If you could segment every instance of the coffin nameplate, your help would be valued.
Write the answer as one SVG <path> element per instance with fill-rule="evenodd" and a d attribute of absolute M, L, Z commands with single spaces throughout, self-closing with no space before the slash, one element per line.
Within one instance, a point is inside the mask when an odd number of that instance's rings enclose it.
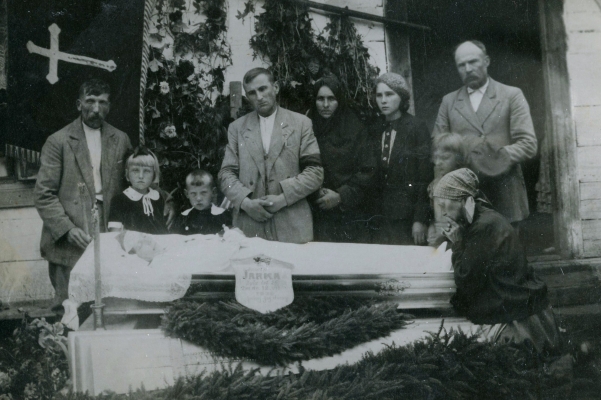
<path fill-rule="evenodd" d="M 292 275 L 293 265 L 261 255 L 256 257 L 231 261 L 235 272 L 235 295 L 236 299 L 240 304 L 263 313 L 271 312 L 279 309 L 291 304 L 294 299 L 294 294 L 292 286 Z"/>

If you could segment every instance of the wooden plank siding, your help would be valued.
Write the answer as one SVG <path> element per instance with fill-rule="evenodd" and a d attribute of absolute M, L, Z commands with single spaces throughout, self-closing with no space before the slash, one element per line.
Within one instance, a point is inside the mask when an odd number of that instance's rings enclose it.
<path fill-rule="evenodd" d="M 0 301 L 9 304 L 21 304 L 34 301 L 50 299 L 55 295 L 48 276 L 47 262 L 41 258 L 39 247 L 42 225 L 42 221 L 34 207 L 25 207 L 27 208 L 0 209 Z"/>
<path fill-rule="evenodd" d="M 564 18 L 568 42 L 567 61 L 570 80 L 572 112 L 576 134 L 577 147 L 576 154 L 578 172 L 577 176 L 580 196 L 580 214 L 582 231 L 583 257 L 597 257 L 601 255 L 601 67 L 601 7 L 596 0 L 570 0 L 564 2 Z"/>
<path fill-rule="evenodd" d="M 543 74 L 545 85 L 545 102 L 547 109 L 545 121 L 547 144 L 551 150 L 550 158 L 554 208 L 554 231 L 559 253 L 564 258 L 579 258 L 583 256 L 582 231 L 580 213 L 579 183 L 575 178 L 578 174 L 577 154 L 575 126 L 572 113 L 571 87 L 569 79 L 568 46 L 566 34 L 566 20 L 569 13 L 563 0 L 539 0 L 541 35 L 541 43 L 543 58 Z"/>

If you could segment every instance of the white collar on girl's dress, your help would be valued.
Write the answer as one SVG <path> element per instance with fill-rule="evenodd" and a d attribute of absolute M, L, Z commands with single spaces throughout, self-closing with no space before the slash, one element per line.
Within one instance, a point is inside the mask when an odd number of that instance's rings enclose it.
<path fill-rule="evenodd" d="M 131 200 L 134 201 L 138 201 L 144 197 L 145 196 L 151 199 L 152 200 L 159 200 L 160 197 L 159 192 L 151 188 L 149 188 L 149 192 L 145 195 L 142 194 L 137 191 L 131 187 L 128 187 L 127 189 L 122 192 Z"/>
<path fill-rule="evenodd" d="M 137 191 L 131 187 L 130 187 L 123 191 L 123 192 L 127 197 L 133 201 L 138 201 L 142 199 L 144 211 L 145 215 L 149 216 L 153 215 L 153 209 L 152 205 L 151 200 L 159 200 L 160 196 L 157 190 L 150 188 L 148 194 L 142 194 Z"/>
<path fill-rule="evenodd" d="M 211 214 L 214 215 L 219 215 L 221 214 L 226 210 L 222 208 L 217 206 L 214 204 L 212 204 L 211 209 Z M 194 208 L 194 207 L 191 208 L 186 210 L 181 213 L 183 216 L 187 216 Z"/>

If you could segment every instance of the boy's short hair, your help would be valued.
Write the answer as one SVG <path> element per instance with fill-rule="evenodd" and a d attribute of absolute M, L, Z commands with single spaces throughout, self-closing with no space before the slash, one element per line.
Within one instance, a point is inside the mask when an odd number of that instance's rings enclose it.
<path fill-rule="evenodd" d="M 200 169 L 195 169 L 189 173 L 186 177 L 185 181 L 186 187 L 191 186 L 203 186 L 206 182 L 205 178 L 209 180 L 209 184 L 213 190 L 216 186 L 212 174 L 204 170 Z"/>
<path fill-rule="evenodd" d="M 125 157 L 125 163 L 126 178 L 128 171 L 130 165 L 139 165 L 152 167 L 154 171 L 154 175 L 153 184 L 158 185 L 160 180 L 160 168 L 158 160 L 155 154 L 151 150 L 144 146 L 138 146 L 131 151 L 127 153 Z"/>
<path fill-rule="evenodd" d="M 467 161 L 468 155 L 467 146 L 463 137 L 456 133 L 442 133 L 435 136 L 433 140 L 432 153 L 433 157 L 436 151 L 446 151 L 454 153 L 456 156 L 456 161 L 460 167 L 467 165 Z"/>

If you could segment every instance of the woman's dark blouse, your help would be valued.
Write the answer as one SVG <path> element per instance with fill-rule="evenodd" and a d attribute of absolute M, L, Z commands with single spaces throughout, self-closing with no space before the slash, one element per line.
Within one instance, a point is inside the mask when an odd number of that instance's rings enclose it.
<path fill-rule="evenodd" d="M 431 209 L 427 188 L 434 176 L 431 158 L 431 137 L 426 125 L 423 121 L 407 113 L 403 113 L 401 117 L 391 122 L 380 121 L 371 128 L 370 136 L 374 147 L 376 147 L 379 161 L 379 170 L 377 176 L 378 195 L 375 199 L 374 212 L 392 220 L 404 220 L 426 224 L 430 221 Z M 396 134 L 387 165 L 382 160 L 384 156 L 388 157 L 388 154 L 383 154 L 381 145 L 383 133 L 390 128 L 395 130 Z"/>
<path fill-rule="evenodd" d="M 546 285 L 535 277 L 528 264 L 517 234 L 509 222 L 502 215 L 485 205 L 477 203 L 473 222 L 467 228 L 461 241 L 452 245 L 452 260 L 457 290 L 451 301 L 456 310 L 476 324 L 490 324 L 505 323 L 526 318 L 538 313 L 548 306 L 547 291 Z"/>
<path fill-rule="evenodd" d="M 130 199 L 124 193 L 120 193 L 112 199 L 109 218 L 109 222 L 121 222 L 124 229 L 151 234 L 166 234 L 168 231 L 165 219 L 163 215 L 165 202 L 162 196 L 157 200 L 151 200 L 153 211 L 153 215 L 147 216 L 144 212 L 142 199 L 135 201 Z"/>

